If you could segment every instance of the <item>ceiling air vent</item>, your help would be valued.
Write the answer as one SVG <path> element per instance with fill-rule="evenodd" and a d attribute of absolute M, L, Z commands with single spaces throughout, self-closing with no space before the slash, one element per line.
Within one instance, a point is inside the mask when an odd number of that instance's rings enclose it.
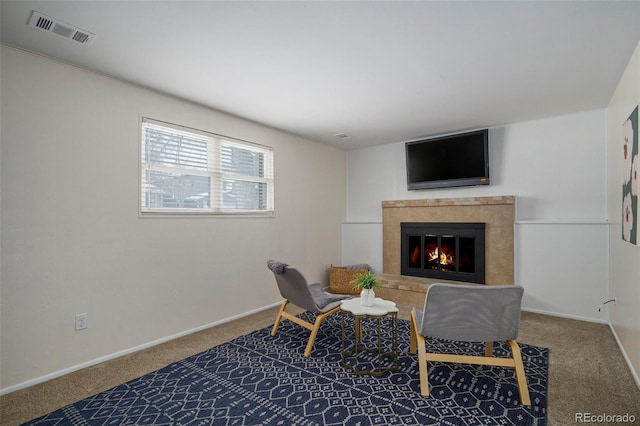
<path fill-rule="evenodd" d="M 341 139 L 350 139 L 351 137 L 351 136 L 345 133 L 337 133 L 339 134 L 334 134 L 334 137 Z"/>
<path fill-rule="evenodd" d="M 86 45 L 90 44 L 96 36 L 96 35 L 92 33 L 55 19 L 34 10 L 28 23 L 28 26 L 36 28 L 46 32 L 54 34 L 77 42 Z"/>

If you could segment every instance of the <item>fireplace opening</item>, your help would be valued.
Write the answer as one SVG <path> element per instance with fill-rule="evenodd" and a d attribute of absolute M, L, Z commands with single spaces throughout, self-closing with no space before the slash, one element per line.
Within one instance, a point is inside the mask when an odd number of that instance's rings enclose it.
<path fill-rule="evenodd" d="M 427 223 L 405 222 L 401 224 L 401 275 L 424 277 L 485 284 L 485 223 Z"/>

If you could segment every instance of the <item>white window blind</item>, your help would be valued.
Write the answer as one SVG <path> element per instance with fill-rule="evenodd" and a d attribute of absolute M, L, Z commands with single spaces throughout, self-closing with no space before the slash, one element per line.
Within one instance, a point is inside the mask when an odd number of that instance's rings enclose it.
<path fill-rule="evenodd" d="M 159 213 L 264 214 L 271 215 L 274 209 L 273 150 L 269 147 L 206 132 L 143 118 L 141 144 L 141 213 Z"/>

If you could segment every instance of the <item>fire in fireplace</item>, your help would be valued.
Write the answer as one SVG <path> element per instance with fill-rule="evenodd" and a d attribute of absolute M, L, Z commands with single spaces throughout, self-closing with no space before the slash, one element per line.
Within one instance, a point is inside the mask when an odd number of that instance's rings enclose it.
<path fill-rule="evenodd" d="M 407 275 L 477 283 L 485 283 L 485 223 L 429 223 L 403 222 L 401 226 L 401 275 Z"/>

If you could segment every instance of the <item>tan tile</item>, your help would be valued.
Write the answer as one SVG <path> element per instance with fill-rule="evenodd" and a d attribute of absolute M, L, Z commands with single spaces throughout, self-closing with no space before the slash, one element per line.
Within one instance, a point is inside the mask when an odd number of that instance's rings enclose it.
<path fill-rule="evenodd" d="M 475 222 L 486 223 L 485 243 L 486 247 L 486 284 L 508 284 L 514 282 L 514 240 L 515 196 L 500 196 L 496 197 L 477 197 L 437 199 L 382 201 L 383 217 L 383 273 L 388 274 L 400 274 L 401 268 L 400 261 L 400 223 L 405 222 Z"/>

